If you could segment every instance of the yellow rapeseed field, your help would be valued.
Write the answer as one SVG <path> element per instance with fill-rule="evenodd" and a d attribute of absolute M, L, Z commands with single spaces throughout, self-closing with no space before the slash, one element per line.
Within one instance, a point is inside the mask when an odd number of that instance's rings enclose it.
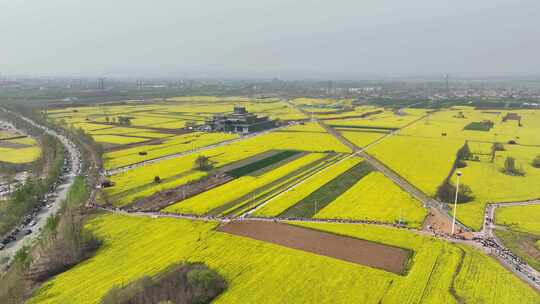
<path fill-rule="evenodd" d="M 387 135 L 386 133 L 382 132 L 362 131 L 350 129 L 337 129 L 345 138 L 359 147 L 365 147 L 374 142 Z"/>
<path fill-rule="evenodd" d="M 366 225 L 355 225 L 304 223 L 303 226 L 374 241 L 415 250 L 413 262 L 408 274 L 395 280 L 381 303 L 508 303 L 516 300 L 521 303 L 536 303 L 540 300 L 540 296 L 531 288 L 507 270 L 492 258 L 469 246 L 453 246 L 448 243 L 438 241 L 432 238 L 427 238 L 405 231 L 382 227 Z M 453 287 L 458 298 L 448 295 Z M 461 259 L 461 267 L 457 266 Z"/>
<path fill-rule="evenodd" d="M 87 133 L 91 135 L 124 135 L 137 136 L 137 134 L 151 132 L 147 129 L 138 127 L 121 127 L 106 125 L 101 125 L 101 128 L 93 130 L 86 130 L 86 134 Z M 172 136 L 169 133 L 168 136 Z M 74 124 L 77 125 L 79 124 Z"/>
<path fill-rule="evenodd" d="M 408 226 L 417 227 L 421 227 L 427 212 L 422 206 L 421 203 L 405 192 L 382 174 L 378 172 L 372 172 L 360 180 L 352 187 L 315 215 L 315 218 L 329 218 L 350 219 L 373 220 L 389 223 L 394 223 L 400 220 L 405 221 Z"/>
<path fill-rule="evenodd" d="M 509 226 L 513 230 L 534 234 L 540 237 L 540 205 L 529 205 L 527 206 L 517 206 L 499 207 L 496 211 L 496 224 L 500 225 Z"/>
<path fill-rule="evenodd" d="M 125 144 L 137 143 L 150 140 L 147 138 L 126 136 L 114 135 L 92 135 L 93 139 L 97 142 L 102 143 L 106 143 L 122 145 Z"/>
<path fill-rule="evenodd" d="M 398 128 L 408 124 L 418 119 L 425 114 L 426 110 L 414 109 L 404 109 L 402 115 L 396 113 L 391 111 L 385 111 L 381 113 L 373 115 L 368 116 L 364 118 L 357 118 L 341 119 L 329 120 L 325 122 L 330 125 L 335 125 L 357 127 L 361 126 L 364 127 L 377 127 Z M 377 110 L 381 110 L 371 108 L 370 111 Z"/>
<path fill-rule="evenodd" d="M 206 172 L 199 171 L 194 169 L 194 165 L 197 155 L 188 155 L 180 158 L 172 159 L 139 167 L 132 170 L 114 175 L 110 178 L 116 185 L 110 188 L 106 188 L 105 191 L 111 199 L 112 203 L 117 206 L 121 206 L 129 203 L 135 198 L 148 196 L 158 191 L 176 187 L 188 182 L 205 176 Z M 158 184 L 154 183 L 155 176 L 159 176 L 162 182 Z"/>
<path fill-rule="evenodd" d="M 255 99 L 243 97 L 189 96 L 170 98 L 165 101 L 154 101 L 150 103 L 145 103 L 130 101 L 123 105 L 103 105 L 92 107 L 68 108 L 57 110 L 51 110 L 47 112 L 48 116 L 57 121 L 63 120 L 67 123 L 76 125 L 90 131 L 107 125 L 94 124 L 91 122 L 98 122 L 103 123 L 107 121 L 111 122 L 121 116 L 127 116 L 131 117 L 132 126 L 141 127 L 151 127 L 171 129 L 184 128 L 186 121 L 195 121 L 200 123 L 213 114 L 231 112 L 235 105 L 244 106 L 251 112 L 285 120 L 297 120 L 305 118 L 305 115 L 290 105 L 276 98 Z"/>
<path fill-rule="evenodd" d="M 41 154 L 41 149 L 37 141 L 29 136 L 24 138 L 2 140 L 0 143 L 0 162 L 3 162 L 15 164 L 21 164 L 33 162 L 39 158 Z M 4 134 L 5 138 L 13 137 L 19 134 Z M 10 146 L 10 144 L 18 146 Z M 1 144 L 5 143 L 5 145 Z"/>
<path fill-rule="evenodd" d="M 351 157 L 327 168 L 287 191 L 271 200 L 253 213 L 254 216 L 276 216 L 303 199 L 316 190 L 360 162 L 362 160 L 356 157 L 352 158 Z"/>
<path fill-rule="evenodd" d="M 111 129 L 111 126 L 104 125 L 85 122 L 74 122 L 72 123 L 73 127 L 82 129 L 87 133 L 92 133 L 97 132 L 100 130 L 104 130 Z"/>
<path fill-rule="evenodd" d="M 497 152 L 497 156 L 493 164 L 487 159 L 480 162 L 469 161 L 467 167 L 459 170 L 464 174 L 461 179 L 463 183 L 471 187 L 475 201 L 468 203 L 458 205 L 457 216 L 463 222 L 477 230 L 481 228 L 485 204 L 489 202 L 506 202 L 519 201 L 540 198 L 540 169 L 534 168 L 531 164 L 533 159 L 540 154 L 540 148 L 534 147 L 505 145 L 506 151 Z M 525 176 L 513 176 L 503 173 L 504 163 L 507 156 L 516 158 L 517 166 L 525 172 Z"/>
<path fill-rule="evenodd" d="M 90 221 L 88 227 L 104 240 L 104 244 L 95 256 L 46 282 L 28 303 L 99 303 L 100 299 L 111 287 L 124 285 L 145 275 L 154 275 L 171 264 L 185 261 L 202 262 L 219 272 L 227 281 L 229 285 L 225 292 L 216 299 L 215 303 L 359 303 L 457 303 L 462 300 L 468 303 L 538 303 L 540 298 L 538 294 L 489 257 L 480 254 L 471 248 L 457 247 L 451 244 L 401 230 L 365 225 L 321 224 L 310 223 L 305 226 L 401 247 L 409 248 L 415 251 L 408 273 L 403 276 L 364 266 L 215 231 L 216 224 L 173 219 L 157 219 L 112 215 L 102 215 Z M 455 290 L 458 299 L 451 293 L 451 289 Z"/>
<path fill-rule="evenodd" d="M 0 130 L 0 139 L 3 139 L 15 137 L 19 135 L 17 132 L 6 131 L 4 130 Z"/>
<path fill-rule="evenodd" d="M 125 205 L 135 198 L 148 196 L 159 190 L 175 187 L 187 182 L 204 176 L 206 173 L 194 170 L 195 159 L 200 155 L 208 156 L 215 169 L 236 161 L 239 161 L 270 150 L 301 150 L 315 152 L 335 151 L 344 152 L 351 151 L 333 137 L 325 132 L 318 124 L 310 123 L 311 124 L 293 126 L 258 136 L 252 137 L 211 149 L 177 158 L 169 159 L 139 167 L 111 177 L 111 180 L 117 184 L 113 187 L 107 189 L 107 194 L 119 196 L 114 203 L 118 205 Z M 165 181 L 160 184 L 153 184 L 154 176 L 158 176 Z M 181 177 L 182 179 L 174 180 Z"/>
<path fill-rule="evenodd" d="M 462 181 L 472 188 L 475 201 L 458 206 L 458 216 L 466 225 L 479 230 L 482 221 L 485 202 L 510 201 L 522 200 L 540 197 L 540 184 L 536 183 L 540 170 L 534 169 L 530 164 L 533 158 L 540 153 L 539 149 L 531 146 L 521 146 L 505 145 L 507 151 L 499 152 L 494 165 L 489 161 L 492 142 L 506 143 L 511 140 L 530 145 L 540 143 L 540 124 L 537 119 L 539 111 L 482 111 L 467 107 L 457 107 L 452 109 L 435 112 L 427 118 L 399 131 L 398 136 L 390 138 L 367 150 L 413 184 L 431 196 L 435 196 L 437 188 L 448 174 L 455 159 L 457 150 L 468 140 L 472 153 L 479 157 L 480 162 L 469 161 L 466 168 L 460 169 L 463 173 Z M 512 156 L 526 172 L 525 177 L 515 177 L 506 175 L 501 172 L 506 156 Z M 469 123 L 490 120 L 495 125 L 489 131 L 463 130 Z M 509 112 L 515 112 L 522 116 L 522 127 L 514 120 L 503 122 L 502 118 Z"/>
<path fill-rule="evenodd" d="M 239 135 L 222 133 L 208 133 L 197 132 L 187 134 L 174 136 L 166 139 L 160 144 L 155 144 L 135 147 L 107 153 L 104 155 L 105 163 L 105 168 L 109 169 L 123 166 L 167 155 L 178 153 L 203 147 L 239 137 L 237 136 Z M 145 155 L 140 155 L 139 152 L 145 152 Z"/>
<path fill-rule="evenodd" d="M 408 136 L 392 136 L 367 150 L 367 152 L 374 156 L 395 171 L 414 185 L 429 195 L 434 196 L 438 187 L 450 172 L 453 164 L 455 160 L 457 152 L 465 142 L 459 139 L 443 138 L 428 138 Z"/>
<path fill-rule="evenodd" d="M 164 211 L 176 213 L 193 214 L 204 214 L 215 208 L 219 207 L 225 204 L 252 192 L 261 187 L 287 175 L 294 171 L 306 166 L 325 156 L 321 153 L 311 153 L 300 158 L 283 164 L 279 167 L 274 169 L 259 176 L 246 175 L 213 189 L 202 193 L 198 195 L 167 207 Z"/>
<path fill-rule="evenodd" d="M 5 162 L 17 164 L 29 163 L 38 159 L 41 154 L 41 149 L 37 146 L 31 146 L 33 147 L 19 148 L 21 149 L 5 148 L 0 148 L 0 161 Z"/>

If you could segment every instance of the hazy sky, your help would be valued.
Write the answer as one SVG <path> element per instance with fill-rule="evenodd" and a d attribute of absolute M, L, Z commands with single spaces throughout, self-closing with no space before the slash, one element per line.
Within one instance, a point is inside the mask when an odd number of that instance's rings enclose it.
<path fill-rule="evenodd" d="M 75 75 L 206 75 L 304 77 L 327 75 L 333 77 L 361 75 L 367 73 L 488 73 L 503 75 L 509 73 L 540 74 L 540 0 L 336 0 L 332 1 L 302 0 L 154 0 L 150 1 L 128 0 L 0 0 L 0 74 Z"/>

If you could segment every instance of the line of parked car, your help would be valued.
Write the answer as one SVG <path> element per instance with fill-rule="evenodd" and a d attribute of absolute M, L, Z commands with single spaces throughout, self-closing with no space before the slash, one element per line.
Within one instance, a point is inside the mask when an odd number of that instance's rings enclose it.
<path fill-rule="evenodd" d="M 55 201 L 58 196 L 56 192 L 57 188 L 68 181 L 68 176 L 72 165 L 72 161 L 69 157 L 69 153 L 66 152 L 65 159 L 61 173 L 57 180 L 50 187 L 46 195 L 39 198 L 38 202 L 30 211 L 30 212 L 23 217 L 21 223 L 6 236 L 0 240 L 0 251 L 4 249 L 9 244 L 23 237 L 32 233 L 34 228 L 38 222 L 40 213 L 45 210 L 52 208 Z M 79 158 L 79 164 L 81 160 L 80 156 L 76 156 Z M 81 172 L 77 172 L 78 175 Z"/>

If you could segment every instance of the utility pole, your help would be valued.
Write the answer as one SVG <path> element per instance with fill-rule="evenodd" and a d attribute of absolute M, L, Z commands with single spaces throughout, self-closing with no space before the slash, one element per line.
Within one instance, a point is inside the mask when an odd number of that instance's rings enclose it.
<path fill-rule="evenodd" d="M 456 191 L 455 195 L 454 208 L 453 214 L 452 229 L 451 234 L 454 235 L 455 225 L 456 213 L 458 197 L 459 189 L 459 184 L 460 176 L 462 175 L 461 171 L 458 171 L 457 174 Z"/>
<path fill-rule="evenodd" d="M 98 89 L 103 90 L 101 91 L 105 90 L 105 79 L 107 78 L 102 77 L 98 79 Z"/>

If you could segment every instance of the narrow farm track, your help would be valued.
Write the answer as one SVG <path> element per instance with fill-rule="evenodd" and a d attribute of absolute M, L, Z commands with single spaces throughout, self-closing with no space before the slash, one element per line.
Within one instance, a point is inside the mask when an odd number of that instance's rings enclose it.
<path fill-rule="evenodd" d="M 489 246 L 484 246 L 483 250 L 494 257 L 506 268 L 511 271 L 518 277 L 536 290 L 540 292 L 540 273 L 529 265 L 522 261 L 516 264 L 515 257 L 493 233 L 493 223 L 495 208 L 502 206 L 514 206 L 540 204 L 540 200 L 509 203 L 501 203 L 489 205 L 486 214 L 490 214 L 485 219 L 483 228 L 481 232 L 476 234 L 476 237 L 480 239 L 487 239 Z M 405 191 L 423 203 L 425 207 L 430 207 L 438 210 L 448 221 L 453 220 L 444 208 L 444 204 L 430 197 L 411 184 L 381 162 L 364 151 L 370 146 L 367 146 L 362 149 L 358 148 L 355 154 L 362 157 L 367 161 L 375 168 L 400 187 Z M 348 146 L 354 145 L 338 132 L 320 121 L 318 122 L 331 134 Z M 457 226 L 466 231 L 471 231 L 471 229 L 456 219 Z M 402 129 L 401 128 L 382 138 L 383 139 Z M 418 121 L 417 120 L 407 125 L 408 126 Z M 435 236 L 441 237 L 439 234 Z"/>
<path fill-rule="evenodd" d="M 282 191 L 254 207 L 248 210 L 243 214 L 240 217 L 244 218 L 249 217 L 256 211 L 272 201 L 280 197 L 286 193 L 294 189 L 308 181 L 326 170 L 339 164 L 354 156 L 354 154 L 347 155 L 348 156 L 326 166 L 324 166 L 317 170 L 313 174 L 309 175 L 305 178 L 301 179 L 294 183 L 290 185 Z"/>
<path fill-rule="evenodd" d="M 446 212 L 444 204 L 428 196 L 378 160 L 370 155 L 366 151 L 368 148 L 377 144 L 395 134 L 401 130 L 429 116 L 429 113 L 396 130 L 389 133 L 378 140 L 362 148 L 358 147 L 343 136 L 339 132 L 327 125 L 323 121 L 312 118 L 312 120 L 316 120 L 325 130 L 345 145 L 354 151 L 353 155 L 361 156 L 376 169 L 408 193 L 423 203 L 425 207 L 429 207 L 435 209 L 448 220 L 451 220 L 450 215 Z M 492 231 L 493 227 L 490 223 L 488 226 L 484 222 L 484 227 L 481 232 L 475 235 L 480 240 L 488 239 L 488 243 L 481 243 L 480 248 L 493 256 L 504 266 L 525 282 L 536 290 L 540 292 L 540 273 L 530 266 L 522 261 L 516 265 L 513 259 L 515 257 L 495 236 Z M 495 208 L 502 205 L 523 205 L 540 203 L 540 201 L 536 200 L 535 201 L 495 204 L 490 211 L 487 212 L 492 220 Z M 456 242 L 455 238 L 442 234 L 435 234 L 434 236 Z M 466 231 L 472 231 L 469 227 L 456 220 L 457 226 Z M 293 102 L 286 101 L 304 113 L 307 113 L 302 109 L 298 108 Z M 478 247 L 478 243 L 472 241 L 472 243 Z M 486 231 L 485 227 L 490 227 Z M 491 243 L 492 239 L 495 244 Z"/>
<path fill-rule="evenodd" d="M 178 214 L 159 212 L 128 212 L 120 209 L 95 206 L 94 208 L 107 212 L 128 216 L 159 218 L 172 218 L 196 221 L 213 222 L 217 222 L 224 224 L 234 221 L 257 221 L 279 223 L 321 223 L 325 224 L 372 225 L 396 229 L 403 229 L 416 234 L 436 238 L 454 243 L 472 246 L 490 255 L 500 262 L 503 266 L 540 293 L 540 273 L 525 263 L 518 269 L 509 257 L 509 251 L 503 246 L 501 242 L 495 239 L 497 243 L 497 247 L 483 245 L 485 241 L 489 241 L 494 239 L 479 234 L 475 240 L 463 239 L 456 238 L 450 235 L 438 233 L 433 231 L 423 230 L 392 224 L 384 223 L 373 221 L 351 220 L 327 219 L 303 218 L 286 218 L 264 217 L 224 217 L 184 214 Z M 522 203 L 516 203 L 514 205 L 524 204 Z M 526 204 L 534 204 L 530 202 Z"/>
<path fill-rule="evenodd" d="M 409 182 L 376 158 L 368 154 L 366 150 L 378 144 L 389 137 L 394 135 L 401 130 L 418 122 L 425 118 L 430 114 L 426 114 L 398 129 L 391 132 L 362 148 L 357 146 L 346 138 L 340 133 L 320 120 L 318 122 L 326 131 L 345 145 L 351 148 L 355 152 L 354 154 L 363 158 L 369 163 L 378 171 L 384 175 L 405 191 L 422 203 L 426 207 L 439 209 L 441 214 L 451 221 L 450 215 L 444 210 L 445 205 L 435 199 L 430 197 Z M 457 225 L 462 229 L 466 231 L 471 231 L 468 227 L 456 220 Z"/>
<path fill-rule="evenodd" d="M 490 203 L 486 207 L 485 215 L 482 228 L 480 234 L 490 237 L 494 237 L 493 230 L 495 228 L 497 228 L 494 222 L 495 218 L 495 214 L 496 208 L 501 207 L 525 206 L 532 205 L 540 205 L 540 199 L 535 199 L 535 200 L 512 202 Z"/>
<path fill-rule="evenodd" d="M 336 219 L 312 218 L 288 218 L 266 217 L 229 217 L 205 215 L 183 214 L 163 212 L 162 211 L 154 212 L 128 211 L 120 209 L 107 207 L 95 206 L 95 209 L 121 215 L 139 217 L 164 218 L 168 218 L 183 219 L 195 221 L 215 222 L 226 223 L 233 221 L 259 221 L 268 222 L 291 223 L 334 223 L 360 225 L 364 225 L 368 224 L 382 227 L 402 229 L 423 235 L 444 237 L 434 233 L 414 228 L 381 222 L 374 221 L 360 220 Z M 473 245 L 473 241 L 465 240 L 446 238 L 450 241 Z"/>
<path fill-rule="evenodd" d="M 436 208 L 447 220 L 451 220 L 450 215 L 446 212 L 444 204 L 427 195 L 380 161 L 367 153 L 366 150 L 378 144 L 406 128 L 430 116 L 432 113 L 428 113 L 420 117 L 393 131 L 392 131 L 364 147 L 359 147 L 355 144 L 347 139 L 339 132 L 319 119 L 312 117 L 312 120 L 317 121 L 327 132 L 333 136 L 343 144 L 348 147 L 354 152 L 353 155 L 359 156 L 366 160 L 373 167 L 384 175 L 406 192 L 410 194 L 424 205 L 424 207 Z M 288 100 L 286 102 L 306 115 L 309 115 L 309 113 Z M 466 231 L 471 231 L 468 227 L 460 222 L 456 218 L 456 223 L 458 227 Z"/>
<path fill-rule="evenodd" d="M 328 169 L 335 166 L 351 157 L 360 156 L 366 149 L 375 145 L 395 134 L 399 129 L 391 132 L 382 137 L 363 148 L 359 147 L 345 138 L 338 132 L 320 120 L 311 118 L 313 121 L 317 121 L 325 130 L 353 151 L 353 153 L 339 161 L 318 171 L 314 174 L 303 179 L 292 185 L 275 196 L 260 204 L 244 213 L 241 217 L 248 217 L 257 210 L 277 198 L 294 189 Z M 412 189 L 416 189 L 417 192 L 424 195 L 424 199 L 429 197 L 411 185 L 405 180 L 372 157 L 367 156 L 379 165 L 379 168 L 370 162 L 375 169 L 379 170 L 386 169 L 387 174 L 393 173 L 397 180 L 403 181 L 403 185 L 408 185 Z M 286 102 L 306 115 L 310 115 L 305 110 L 298 107 L 293 103 L 288 100 Z M 400 129 L 402 129 L 409 126 L 425 118 L 429 113 L 409 123 Z M 421 199 L 418 200 L 423 201 L 425 206 L 427 204 Z M 463 225 L 463 229 L 467 229 Z M 368 162 L 370 161 L 366 158 Z M 408 192 L 407 189 L 404 190 Z"/>

